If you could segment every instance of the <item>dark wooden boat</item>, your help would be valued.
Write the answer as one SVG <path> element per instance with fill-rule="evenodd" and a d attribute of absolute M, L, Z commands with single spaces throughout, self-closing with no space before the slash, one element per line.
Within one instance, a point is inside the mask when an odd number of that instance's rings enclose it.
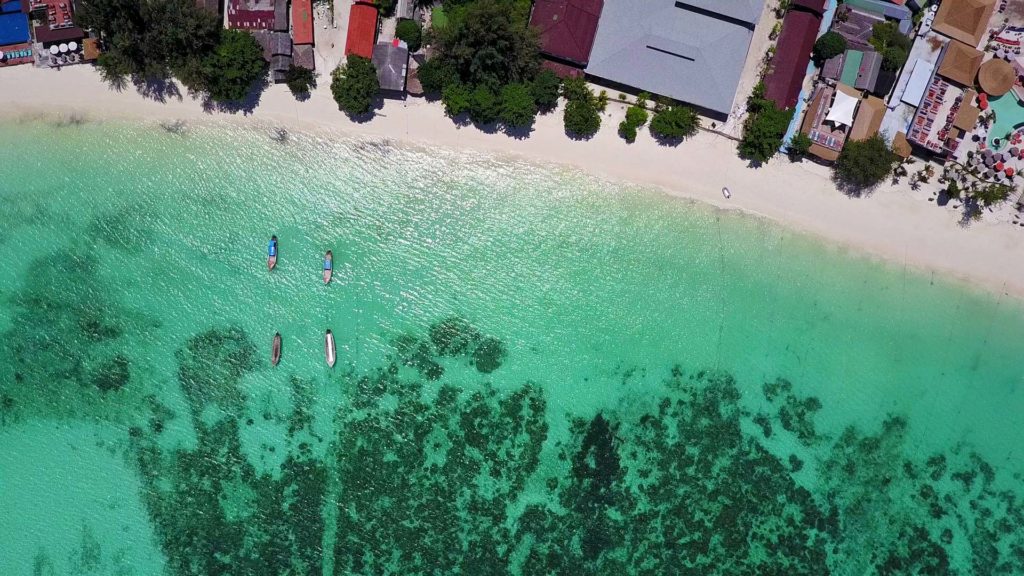
<path fill-rule="evenodd" d="M 274 366 L 278 365 L 281 355 L 281 349 L 282 339 L 280 333 L 275 333 L 272 344 L 272 348 L 271 361 Z"/>
<path fill-rule="evenodd" d="M 276 265 L 278 254 L 278 241 L 276 235 L 273 235 L 268 246 L 268 270 L 272 271 Z"/>
<path fill-rule="evenodd" d="M 332 251 L 328 250 L 325 255 L 323 273 L 323 280 L 325 285 L 330 283 L 333 273 L 333 260 Z"/>
<path fill-rule="evenodd" d="M 327 364 L 333 368 L 336 361 L 336 351 L 334 338 L 332 332 L 328 329 L 325 335 L 325 353 Z"/>

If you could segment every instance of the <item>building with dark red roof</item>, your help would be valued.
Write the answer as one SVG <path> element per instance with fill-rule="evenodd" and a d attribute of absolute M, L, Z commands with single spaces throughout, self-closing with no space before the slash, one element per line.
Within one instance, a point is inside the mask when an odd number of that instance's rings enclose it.
<path fill-rule="evenodd" d="M 292 0 L 291 7 L 292 36 L 294 44 L 313 44 L 314 40 L 313 31 L 313 19 L 311 5 L 311 0 Z"/>
<path fill-rule="evenodd" d="M 810 60 L 812 50 L 821 22 L 821 14 L 795 7 L 786 14 L 769 71 L 764 80 L 765 86 L 765 97 L 774 102 L 783 110 L 796 106 Z"/>
<path fill-rule="evenodd" d="M 598 24 L 604 4 L 604 0 L 537 0 L 533 8 L 530 25 L 538 29 L 540 33 L 542 54 L 551 58 L 583 67 L 587 65 L 597 32 Z"/>
<path fill-rule="evenodd" d="M 372 4 L 357 2 L 352 5 L 350 12 L 345 51 L 346 56 L 354 54 L 368 59 L 372 58 L 376 38 L 378 9 Z"/>

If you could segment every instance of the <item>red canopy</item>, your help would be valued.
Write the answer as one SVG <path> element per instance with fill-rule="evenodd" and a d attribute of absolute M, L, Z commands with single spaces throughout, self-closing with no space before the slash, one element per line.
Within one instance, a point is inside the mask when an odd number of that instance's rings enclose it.
<path fill-rule="evenodd" d="M 1005 168 L 1003 162 L 998 162 L 994 165 L 994 169 L 997 171 L 1001 171 Z"/>
<path fill-rule="evenodd" d="M 1012 167 L 1006 167 L 1005 172 L 1007 176 L 1013 176 L 1015 172 L 1014 168 Z"/>

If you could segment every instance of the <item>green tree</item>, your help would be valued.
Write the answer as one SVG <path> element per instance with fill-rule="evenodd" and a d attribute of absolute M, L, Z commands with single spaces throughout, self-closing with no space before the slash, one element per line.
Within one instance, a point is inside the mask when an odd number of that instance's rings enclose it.
<path fill-rule="evenodd" d="M 894 71 L 899 69 L 906 62 L 912 43 L 910 39 L 899 31 L 898 26 L 895 22 L 887 21 L 874 24 L 869 42 L 883 57 L 882 67 L 887 70 Z"/>
<path fill-rule="evenodd" d="M 376 69 L 370 60 L 356 55 L 349 55 L 345 65 L 340 66 L 333 72 L 331 87 L 332 94 L 340 109 L 351 116 L 361 115 L 370 112 L 379 92 L 379 83 Z"/>
<path fill-rule="evenodd" d="M 530 84 L 531 93 L 538 108 L 542 111 L 549 111 L 557 106 L 562 82 L 560 78 L 552 71 L 544 69 L 539 72 Z"/>
<path fill-rule="evenodd" d="M 535 29 L 526 26 L 509 6 L 509 2 L 500 2 L 496 0 L 475 0 L 466 5 L 460 16 L 453 14 L 447 26 L 437 32 L 437 57 L 453 66 L 462 82 L 471 86 L 483 85 L 495 92 L 508 83 L 530 81 L 536 74 L 539 67 L 539 38 Z"/>
<path fill-rule="evenodd" d="M 802 132 L 798 131 L 791 139 L 787 148 L 788 153 L 792 159 L 798 159 L 806 155 L 812 143 L 811 138 Z"/>
<path fill-rule="evenodd" d="M 637 126 L 627 120 L 622 120 L 619 125 L 618 130 L 620 136 L 629 143 L 633 143 L 635 141 L 637 134 Z"/>
<path fill-rule="evenodd" d="M 500 103 L 496 94 L 484 85 L 478 85 L 472 92 L 470 96 L 469 107 L 468 111 L 470 119 L 474 122 L 480 124 L 489 124 L 497 120 L 501 110 Z"/>
<path fill-rule="evenodd" d="M 816 40 L 813 49 L 813 55 L 814 59 L 819 65 L 825 61 L 844 52 L 847 48 L 847 43 L 844 37 L 838 33 L 833 31 L 828 31 Z"/>
<path fill-rule="evenodd" d="M 657 138 L 668 141 L 677 141 L 694 135 L 700 127 L 700 119 L 694 110 L 686 106 L 672 106 L 663 109 L 653 117 L 649 130 Z"/>
<path fill-rule="evenodd" d="M 748 103 L 748 116 L 744 124 L 743 136 L 739 145 L 739 152 L 742 157 L 758 162 L 766 162 L 773 157 L 782 145 L 782 140 L 794 113 L 793 109 L 785 110 L 779 109 L 775 103 L 763 98 L 764 90 L 763 83 L 757 85 Z"/>
<path fill-rule="evenodd" d="M 851 191 L 859 191 L 868 189 L 878 184 L 889 175 L 898 160 L 898 156 L 892 152 L 889 146 L 881 135 L 877 134 L 867 139 L 847 141 L 842 150 L 834 166 L 834 177 L 839 184 Z"/>
<path fill-rule="evenodd" d="M 376 0 L 376 4 L 378 9 L 383 17 L 387 18 L 393 16 L 396 6 L 396 0 Z"/>
<path fill-rule="evenodd" d="M 504 87 L 501 94 L 500 119 L 507 127 L 520 128 L 528 126 L 534 121 L 538 108 L 529 86 L 519 83 L 513 83 Z"/>
<path fill-rule="evenodd" d="M 1006 201 L 1011 195 L 1013 188 L 1010 186 L 999 184 L 987 184 L 972 193 L 972 196 L 985 207 L 994 206 Z"/>
<path fill-rule="evenodd" d="M 286 84 L 292 93 L 297 96 L 304 94 L 308 94 L 316 85 L 316 76 L 313 70 L 291 64 L 285 75 Z"/>
<path fill-rule="evenodd" d="M 447 85 L 460 82 L 458 73 L 452 64 L 439 58 L 432 58 L 418 67 L 417 75 L 425 92 L 429 94 L 440 94 Z"/>
<path fill-rule="evenodd" d="M 626 112 L 625 121 L 631 124 L 635 127 L 640 127 L 647 123 L 649 117 L 647 110 L 637 105 L 633 105 L 628 108 Z"/>
<path fill-rule="evenodd" d="M 251 34 L 240 30 L 224 29 L 221 33 L 221 39 L 215 50 L 203 62 L 206 90 L 212 100 L 220 102 L 238 101 L 244 99 L 254 84 L 265 78 L 267 67 L 262 55 L 262 48 Z"/>
<path fill-rule="evenodd" d="M 594 95 L 583 78 L 579 77 L 565 79 L 562 83 L 562 94 L 568 101 L 587 101 L 596 104 L 596 99 Z"/>
<path fill-rule="evenodd" d="M 397 24 L 395 33 L 396 37 L 407 43 L 410 52 L 416 52 L 420 49 L 422 42 L 422 29 L 417 21 L 409 19 L 400 19 Z"/>
<path fill-rule="evenodd" d="M 441 100 L 444 105 L 446 114 L 450 117 L 454 118 L 468 111 L 470 107 L 471 96 L 472 94 L 468 87 L 459 82 L 453 82 L 446 85 L 441 94 Z"/>
<path fill-rule="evenodd" d="M 569 101 L 565 109 L 563 121 L 566 132 L 574 136 L 586 139 L 591 137 L 599 130 L 601 122 L 600 115 L 595 106 L 594 102 L 589 99 L 581 100 L 578 99 Z"/>

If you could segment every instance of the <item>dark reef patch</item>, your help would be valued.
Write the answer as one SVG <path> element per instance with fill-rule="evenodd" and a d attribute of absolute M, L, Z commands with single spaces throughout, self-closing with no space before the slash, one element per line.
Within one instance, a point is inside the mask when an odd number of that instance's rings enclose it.
<path fill-rule="evenodd" d="M 162 449 L 154 422 L 169 419 L 164 407 L 151 402 L 150 426 L 133 428 L 132 441 L 143 478 L 145 502 L 172 574 L 177 576 L 291 574 L 371 574 L 796 575 L 894 574 L 957 575 L 1024 573 L 1024 507 L 1014 494 L 998 487 L 998 471 L 966 448 L 920 457 L 908 445 L 906 420 L 894 416 L 873 432 L 850 427 L 833 439 L 817 432 L 814 419 L 822 403 L 802 396 L 784 378 L 764 384 L 763 393 L 776 414 L 750 413 L 742 407 L 739 386 L 727 372 L 670 370 L 662 390 L 645 405 L 607 406 L 597 413 L 568 415 L 568 435 L 550 437 L 552 415 L 540 384 L 485 383 L 470 391 L 453 386 L 431 367 L 452 359 L 465 360 L 448 370 L 479 370 L 473 354 L 488 338 L 462 319 L 450 318 L 431 326 L 426 335 L 402 335 L 388 364 L 367 373 L 341 377 L 347 400 L 335 415 L 331 449 L 314 455 L 311 443 L 316 398 L 312 381 L 291 377 L 291 413 L 273 419 L 287 427 L 282 464 L 272 474 L 258 472 L 242 447 L 239 416 L 251 401 L 238 388 L 238 380 L 255 365 L 251 343 L 239 329 L 215 329 L 191 338 L 178 354 L 180 383 L 186 392 L 198 440 L 195 448 Z M 798 439 L 798 454 L 773 454 L 767 446 L 773 432 Z M 225 409 L 226 415 L 209 425 L 197 415 L 210 402 Z"/>
<path fill-rule="evenodd" d="M 152 214 L 138 207 L 126 207 L 114 212 L 100 215 L 94 218 L 86 228 L 86 234 L 89 239 L 102 242 L 113 248 L 129 253 L 138 253 L 150 246 L 154 234 L 154 230 L 151 222 L 153 218 Z"/>

